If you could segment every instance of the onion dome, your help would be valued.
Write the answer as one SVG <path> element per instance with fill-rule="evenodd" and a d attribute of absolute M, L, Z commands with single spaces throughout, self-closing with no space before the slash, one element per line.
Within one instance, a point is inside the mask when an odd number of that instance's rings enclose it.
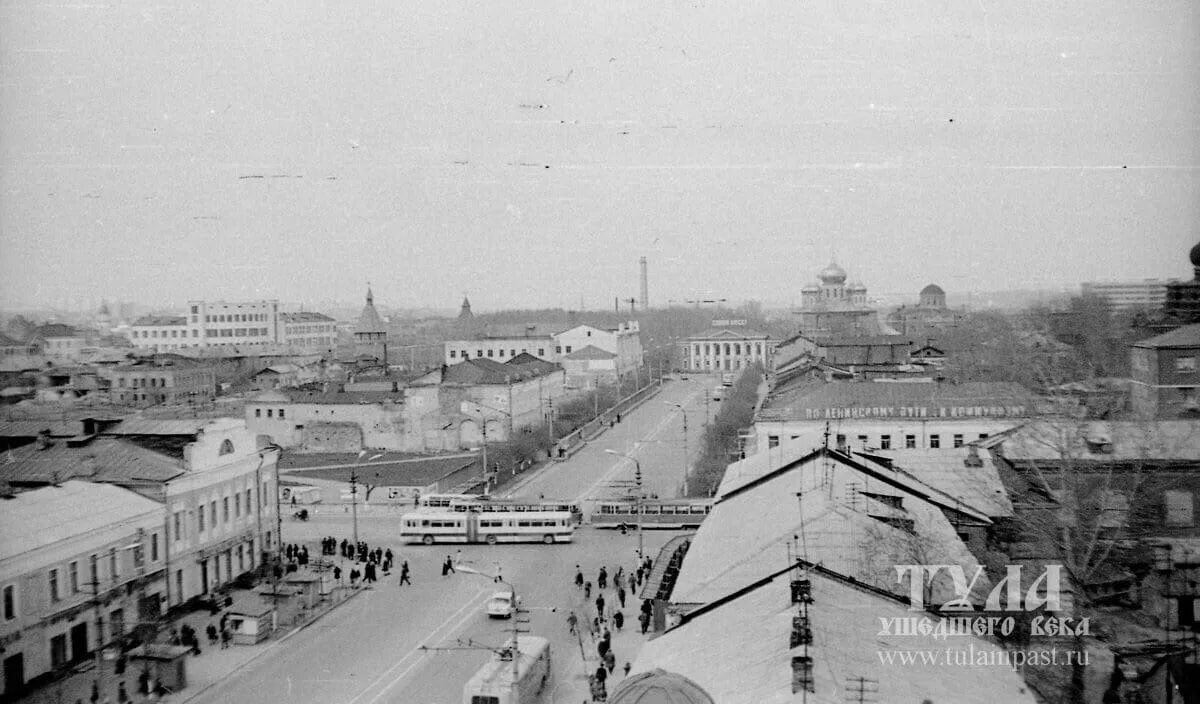
<path fill-rule="evenodd" d="M 864 284 L 860 281 L 856 281 L 847 286 L 847 291 L 856 292 L 865 292 L 866 288 Z"/>
<path fill-rule="evenodd" d="M 1193 247 L 1190 251 L 1189 257 L 1192 264 L 1194 268 L 1200 268 L 1200 242 Z"/>
<path fill-rule="evenodd" d="M 820 289 L 819 284 L 811 282 L 802 287 L 801 292 L 804 293 L 819 293 Z"/>
<path fill-rule="evenodd" d="M 832 284 L 843 284 L 847 277 L 846 272 L 835 263 L 831 263 L 830 265 L 820 272 L 819 277 L 823 283 L 827 285 Z"/>
<path fill-rule="evenodd" d="M 945 295 L 945 291 L 940 286 L 931 283 L 925 287 L 920 291 L 920 296 L 937 295 L 941 296 Z M 1195 249 L 1193 253 L 1195 256 Z"/>

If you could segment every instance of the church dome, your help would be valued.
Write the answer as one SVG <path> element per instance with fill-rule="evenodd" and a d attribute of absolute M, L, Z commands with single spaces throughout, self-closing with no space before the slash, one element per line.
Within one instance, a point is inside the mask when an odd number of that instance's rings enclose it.
<path fill-rule="evenodd" d="M 847 275 L 845 271 L 835 263 L 831 263 L 830 265 L 820 272 L 819 276 L 823 283 L 828 284 L 841 284 L 845 282 Z"/>
<path fill-rule="evenodd" d="M 920 292 L 920 296 L 937 295 L 945 295 L 944 291 L 940 286 L 931 283 L 925 287 Z"/>
<path fill-rule="evenodd" d="M 859 281 L 855 281 L 848 285 L 847 288 L 848 291 L 854 291 L 865 292 L 866 288 L 864 284 Z"/>
<path fill-rule="evenodd" d="M 813 283 L 809 283 L 802 287 L 801 292 L 804 293 L 817 293 L 821 290 L 819 284 Z"/>
<path fill-rule="evenodd" d="M 1193 267 L 1200 268 L 1200 242 L 1193 247 L 1190 251 L 1189 257 Z"/>
<path fill-rule="evenodd" d="M 697 684 L 684 676 L 659 669 L 636 674 L 622 680 L 614 689 L 608 700 L 610 704 L 715 704 L 713 698 Z"/>

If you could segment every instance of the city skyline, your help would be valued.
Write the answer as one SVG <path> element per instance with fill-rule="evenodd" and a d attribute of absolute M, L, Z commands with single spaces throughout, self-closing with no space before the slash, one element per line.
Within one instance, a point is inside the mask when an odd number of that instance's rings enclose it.
<path fill-rule="evenodd" d="M 935 281 L 949 292 L 1074 287 L 1087 280 L 1189 277 L 1186 253 L 1200 234 L 1200 155 L 1194 126 L 1200 118 L 1198 27 L 1183 21 L 1189 5 L 1179 0 L 1152 7 L 1106 2 L 1077 17 L 1069 7 L 945 7 L 932 1 L 899 7 L 779 4 L 739 12 L 684 1 L 659 7 L 532 4 L 478 8 L 438 3 L 398 11 L 387 3 L 352 8 L 223 4 L 178 9 L 141 2 L 120 5 L 6 6 L 1 10 L 0 198 L 0 300 L 8 308 L 65 300 L 356 300 L 368 279 L 387 306 L 447 308 L 465 292 L 487 308 L 596 306 L 639 295 L 637 258 L 649 258 L 651 302 L 705 298 L 790 301 L 832 258 L 874 292 L 905 292 Z"/>

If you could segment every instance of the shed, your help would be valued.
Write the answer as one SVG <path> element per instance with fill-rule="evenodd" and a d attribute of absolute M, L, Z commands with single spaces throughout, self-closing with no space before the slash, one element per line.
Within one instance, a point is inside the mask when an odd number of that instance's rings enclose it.
<path fill-rule="evenodd" d="M 228 626 L 232 634 L 233 643 L 240 644 L 253 645 L 264 640 L 270 635 L 272 628 L 272 620 L 274 609 L 267 605 L 254 605 L 246 604 L 227 612 Z"/>
<path fill-rule="evenodd" d="M 305 608 L 312 609 L 321 597 L 322 578 L 314 573 L 304 571 L 289 574 L 282 581 L 286 585 L 285 590 L 289 590 L 298 595 L 300 604 Z"/>
<path fill-rule="evenodd" d="M 157 682 L 172 691 L 179 691 L 187 687 L 186 666 L 186 657 L 191 650 L 189 647 L 166 644 L 151 643 L 131 649 L 127 654 L 132 664 L 132 669 L 139 672 L 144 670 L 149 672 L 151 683 Z"/>

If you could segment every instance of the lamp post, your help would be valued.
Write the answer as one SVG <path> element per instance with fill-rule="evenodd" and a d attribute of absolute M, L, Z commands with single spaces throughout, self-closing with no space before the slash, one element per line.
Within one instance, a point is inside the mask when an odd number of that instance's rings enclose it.
<path fill-rule="evenodd" d="M 681 498 L 686 498 L 688 495 L 689 458 L 688 451 L 687 426 L 687 421 L 686 408 L 680 404 L 672 402 L 664 402 L 666 405 L 673 406 L 679 409 L 681 413 L 683 421 L 683 442 L 684 464 L 682 488 Z"/>
<path fill-rule="evenodd" d="M 621 453 L 611 449 L 605 449 L 603 452 L 624 458 L 633 462 L 635 466 L 635 484 L 636 492 L 635 501 L 637 521 L 636 525 L 638 538 L 638 553 L 639 565 L 642 560 L 644 548 L 642 524 L 642 507 L 643 489 L 642 474 L 638 460 L 632 456 Z"/>
<path fill-rule="evenodd" d="M 495 583 L 507 586 L 512 595 L 513 605 L 513 613 L 511 617 L 512 631 L 512 669 L 513 683 L 518 682 L 520 653 L 518 645 L 519 623 L 517 616 L 518 606 L 518 597 L 514 586 L 502 578 L 499 573 L 492 575 L 460 563 L 455 565 L 455 572 L 463 572 L 489 578 Z"/>
<path fill-rule="evenodd" d="M 361 450 L 351 468 L 351 476 L 350 481 L 351 485 L 353 536 L 355 551 L 359 543 L 358 536 L 357 513 L 357 469 L 367 452 L 366 450 Z M 365 461 L 371 461 L 383 457 L 382 453 L 370 457 Z"/>
<path fill-rule="evenodd" d="M 500 413 L 508 418 L 508 435 L 511 440 L 513 417 L 511 413 L 474 401 L 463 401 L 460 406 L 460 410 L 464 413 L 479 413 L 482 439 L 482 450 L 484 494 L 490 493 L 491 480 L 487 453 L 487 419 L 484 413 L 484 409 Z"/>

